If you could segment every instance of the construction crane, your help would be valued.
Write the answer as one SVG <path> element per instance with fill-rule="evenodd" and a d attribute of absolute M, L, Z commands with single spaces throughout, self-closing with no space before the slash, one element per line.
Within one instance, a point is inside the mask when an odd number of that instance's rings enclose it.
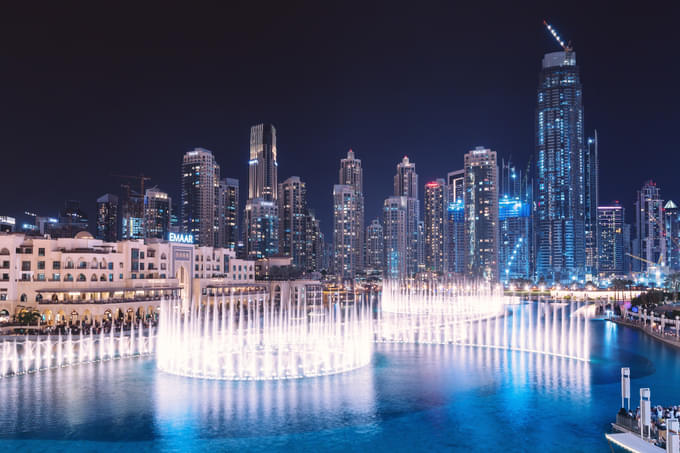
<path fill-rule="evenodd" d="M 565 52 L 569 52 L 573 50 L 570 41 L 567 45 L 564 42 L 558 34 L 556 30 L 549 24 L 548 24 L 546 20 L 543 20 L 543 24 L 555 39 Z"/>
<path fill-rule="evenodd" d="M 143 173 L 139 173 L 141 174 L 137 176 L 125 175 L 111 175 L 111 176 L 119 178 L 135 180 L 138 180 L 140 184 L 140 195 L 143 197 L 145 193 L 144 189 L 146 181 L 150 181 L 151 179 L 150 177 L 146 177 Z M 128 190 L 128 196 L 129 194 L 129 186 L 126 185 L 122 185 L 122 187 L 126 187 L 127 186 Z"/>
<path fill-rule="evenodd" d="M 624 254 L 638 260 L 649 264 L 655 266 L 661 265 L 661 256 L 659 263 L 654 262 L 638 256 L 634 255 L 630 253 L 626 253 Z"/>

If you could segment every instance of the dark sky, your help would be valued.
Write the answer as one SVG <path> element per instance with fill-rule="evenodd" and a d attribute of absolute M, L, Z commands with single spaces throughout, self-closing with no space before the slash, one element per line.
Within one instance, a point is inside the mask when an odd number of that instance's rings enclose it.
<path fill-rule="evenodd" d="M 677 169 L 680 159 L 677 136 L 680 125 L 680 69 L 677 3 L 644 2 L 627 9 L 621 3 L 475 2 L 475 6 L 455 6 L 455 2 L 311 2 L 223 2 L 223 9 L 203 9 L 185 1 L 181 7 L 102 9 L 98 1 L 71 9 L 56 1 L 21 11 L 3 8 L 0 18 L 1 99 L 0 104 L 0 215 L 18 215 L 26 210 L 54 216 L 67 198 L 80 199 L 91 216 L 97 195 L 116 190 L 121 182 L 109 175 L 144 173 L 179 201 L 180 161 L 184 152 L 199 145 L 215 152 L 224 176 L 237 177 L 246 191 L 249 125 L 272 121 L 278 128 L 279 180 L 298 174 L 308 185 L 310 205 L 320 215 L 324 232 L 329 233 L 332 219 L 331 194 L 340 159 L 351 146 L 363 162 L 368 221 L 379 214 L 383 199 L 391 193 L 396 163 L 406 154 L 416 163 L 421 185 L 462 166 L 463 153 L 477 145 L 490 147 L 524 167 L 533 150 L 535 95 L 542 53 L 560 50 L 541 24 L 545 17 L 575 48 L 583 82 L 586 130 L 597 128 L 600 136 L 601 202 L 620 199 L 631 214 L 635 191 L 647 178 L 658 180 L 664 198 L 680 197 Z"/>

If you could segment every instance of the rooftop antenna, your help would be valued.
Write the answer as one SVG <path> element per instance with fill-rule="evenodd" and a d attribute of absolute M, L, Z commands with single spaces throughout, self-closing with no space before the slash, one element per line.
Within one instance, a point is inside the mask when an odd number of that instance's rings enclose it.
<path fill-rule="evenodd" d="M 566 44 L 564 42 L 553 27 L 544 20 L 543 19 L 543 23 L 547 29 L 555 39 L 565 52 L 570 51 L 572 51 L 571 41 L 570 43 Z"/>

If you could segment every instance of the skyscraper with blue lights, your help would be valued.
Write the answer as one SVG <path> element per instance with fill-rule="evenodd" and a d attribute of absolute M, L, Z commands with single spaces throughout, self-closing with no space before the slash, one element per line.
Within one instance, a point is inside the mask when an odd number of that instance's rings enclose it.
<path fill-rule="evenodd" d="M 563 281 L 575 279 L 585 275 L 586 257 L 585 223 L 586 199 L 586 188 L 584 122 L 581 85 L 575 52 L 568 46 L 564 51 L 548 53 L 543 58 L 537 94 L 536 129 L 536 177 L 535 181 L 536 275 L 548 281 Z"/>

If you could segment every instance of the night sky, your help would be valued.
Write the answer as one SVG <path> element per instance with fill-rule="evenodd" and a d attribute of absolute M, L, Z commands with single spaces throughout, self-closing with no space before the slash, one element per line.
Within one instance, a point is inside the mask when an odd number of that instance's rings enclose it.
<path fill-rule="evenodd" d="M 535 96 L 542 54 L 560 49 L 541 24 L 544 18 L 556 27 L 564 39 L 573 43 L 583 83 L 586 131 L 598 130 L 600 141 L 600 203 L 621 199 L 631 220 L 635 191 L 649 177 L 658 181 L 663 198 L 680 198 L 678 130 L 680 123 L 680 70 L 677 3 L 651 10 L 653 2 L 639 3 L 627 10 L 620 3 L 588 2 L 537 3 L 501 2 L 462 7 L 450 2 L 316 2 L 248 2 L 219 9 L 201 9 L 186 1 L 181 9 L 165 6 L 105 10 L 95 2 L 70 9 L 57 2 L 20 11 L 4 7 L 0 16 L 1 99 L 0 104 L 0 215 L 18 215 L 27 210 L 54 217 L 66 199 L 79 199 L 94 224 L 95 198 L 106 192 L 118 192 L 121 181 L 109 175 L 145 173 L 179 203 L 180 162 L 184 152 L 198 146 L 215 152 L 223 176 L 241 179 L 242 196 L 246 194 L 249 127 L 258 122 L 274 122 L 278 131 L 279 181 L 296 174 L 307 182 L 310 206 L 320 215 L 324 232 L 329 235 L 332 221 L 332 185 L 337 182 L 339 161 L 351 147 L 363 162 L 367 222 L 379 215 L 383 199 L 391 194 L 396 163 L 406 154 L 416 163 L 421 193 L 425 182 L 462 167 L 464 153 L 477 145 L 487 146 L 524 168 L 534 149 Z"/>

